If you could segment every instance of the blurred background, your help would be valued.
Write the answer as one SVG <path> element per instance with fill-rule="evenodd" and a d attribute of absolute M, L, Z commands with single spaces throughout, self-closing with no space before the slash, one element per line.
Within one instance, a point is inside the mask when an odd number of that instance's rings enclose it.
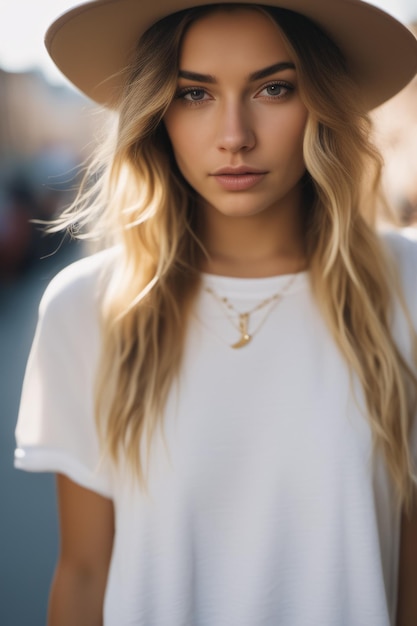
<path fill-rule="evenodd" d="M 0 504 L 0 626 L 44 626 L 48 592 L 58 546 L 54 483 L 53 476 L 24 474 L 13 469 L 14 431 L 24 370 L 35 327 L 39 299 L 48 282 L 59 269 L 87 252 L 82 245 L 60 235 L 45 236 L 39 226 L 32 223 L 32 219 L 49 219 L 57 215 L 71 201 L 79 183 L 83 163 L 91 153 L 106 115 L 76 91 L 55 69 L 43 47 L 43 35 L 50 22 L 74 3 L 67 0 L 15 0 L 8 2 L 0 0 Z M 376 138 L 386 160 L 384 183 L 388 198 L 401 222 L 414 234 L 413 225 L 417 218 L 417 78 L 411 85 L 394 99 L 375 112 Z M 415 0 L 374 0 L 374 2 L 417 31 L 417 4 Z"/>

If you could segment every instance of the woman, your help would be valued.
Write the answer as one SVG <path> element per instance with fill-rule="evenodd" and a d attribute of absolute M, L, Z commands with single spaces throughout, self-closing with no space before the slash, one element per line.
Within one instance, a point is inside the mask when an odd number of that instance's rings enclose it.
<path fill-rule="evenodd" d="M 97 0 L 65 14 L 51 28 L 46 42 L 56 63 L 77 86 L 100 103 L 117 110 L 118 126 L 104 160 L 98 160 L 87 181 L 96 180 L 64 217 L 60 225 L 91 229 L 92 236 L 110 239 L 112 246 L 67 268 L 49 286 L 41 304 L 39 324 L 27 370 L 17 431 L 16 467 L 57 472 L 62 546 L 50 597 L 49 625 L 244 626 L 412 625 L 416 619 L 416 518 L 412 502 L 414 444 L 411 433 L 416 380 L 412 350 L 417 322 L 417 304 L 414 287 L 415 245 L 399 236 L 381 238 L 374 229 L 381 161 L 371 143 L 368 111 L 396 93 L 413 77 L 417 66 L 417 43 L 403 26 L 371 6 L 349 0 L 289 0 L 266 6 L 238 4 L 200 6 L 194 1 Z"/>

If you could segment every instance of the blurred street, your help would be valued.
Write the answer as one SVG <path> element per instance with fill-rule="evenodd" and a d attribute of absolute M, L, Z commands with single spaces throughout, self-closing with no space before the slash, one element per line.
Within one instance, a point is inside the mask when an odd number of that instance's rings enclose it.
<path fill-rule="evenodd" d="M 14 436 L 21 386 L 28 354 L 36 325 L 38 304 L 45 287 L 57 271 L 80 256 L 82 250 L 80 244 L 66 243 L 56 254 L 37 262 L 23 275 L 9 284 L 0 284 L 0 512 L 0 626 L 45 626 L 48 592 L 57 552 L 57 525 L 54 480 L 51 475 L 29 474 L 13 469 Z"/>
<path fill-rule="evenodd" d="M 67 87 L 50 84 L 41 71 L 7 72 L 2 68 L 0 58 L 0 626 L 45 626 L 49 589 L 57 554 L 58 538 L 54 477 L 50 475 L 29 474 L 13 469 L 14 433 L 24 372 L 37 320 L 37 308 L 43 291 L 56 272 L 81 254 L 82 246 L 62 241 L 62 234 L 44 236 L 36 220 L 50 221 L 72 202 L 80 181 L 82 165 L 93 149 L 95 133 L 104 119 L 84 97 Z"/>

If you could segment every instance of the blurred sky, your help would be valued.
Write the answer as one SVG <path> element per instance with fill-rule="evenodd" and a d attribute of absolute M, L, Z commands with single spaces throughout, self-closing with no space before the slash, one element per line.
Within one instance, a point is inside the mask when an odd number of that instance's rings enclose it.
<path fill-rule="evenodd" d="M 0 67 L 9 71 L 20 71 L 31 68 L 41 68 L 51 81 L 59 83 L 66 82 L 50 60 L 43 46 L 43 36 L 49 24 L 64 11 L 79 3 L 73 0 L 0 0 Z M 403 22 L 410 22 L 417 19 L 417 0 L 367 0 L 383 8 Z"/>

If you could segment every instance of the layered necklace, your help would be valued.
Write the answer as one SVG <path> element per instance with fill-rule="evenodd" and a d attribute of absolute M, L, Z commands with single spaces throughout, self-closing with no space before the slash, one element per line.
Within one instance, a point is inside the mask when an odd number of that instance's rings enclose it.
<path fill-rule="evenodd" d="M 243 312 L 237 310 L 227 297 L 221 296 L 215 292 L 212 288 L 208 286 L 204 287 L 205 291 L 213 297 L 221 306 L 230 322 L 238 331 L 240 336 L 237 341 L 230 345 L 231 348 L 236 349 L 244 347 L 251 341 L 253 337 L 260 329 L 283 296 L 288 290 L 294 281 L 297 274 L 293 274 L 290 278 L 282 290 L 263 300 L 253 307 L 253 308 Z M 269 307 L 266 313 L 256 328 L 250 332 L 250 319 L 251 315 L 260 310 Z"/>

